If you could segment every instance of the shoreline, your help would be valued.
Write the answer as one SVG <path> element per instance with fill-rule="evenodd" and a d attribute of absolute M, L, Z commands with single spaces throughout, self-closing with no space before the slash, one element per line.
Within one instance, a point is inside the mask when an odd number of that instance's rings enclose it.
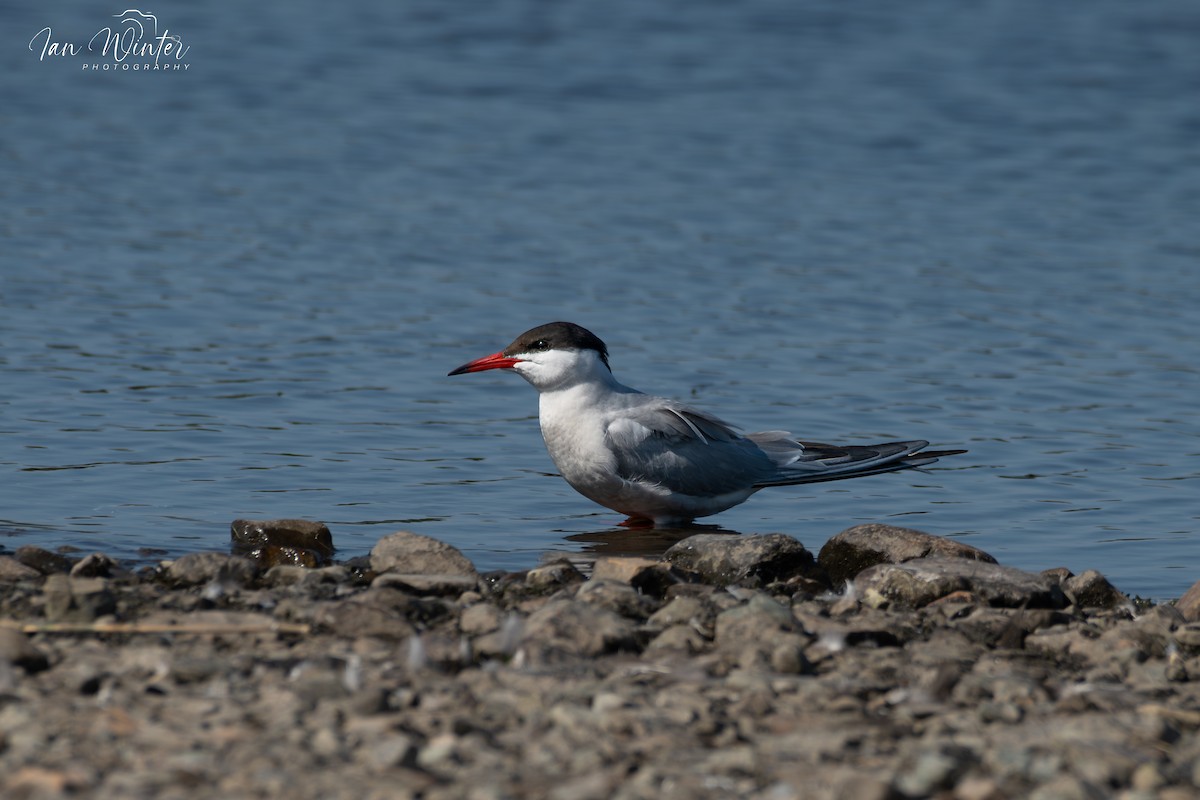
<path fill-rule="evenodd" d="M 1200 588 L 1171 604 L 1134 603 L 1096 572 L 1018 571 L 957 540 L 881 525 L 861 525 L 834 536 L 816 555 L 783 534 L 736 537 L 705 533 L 682 540 L 660 558 L 598 556 L 589 576 L 564 559 L 526 571 L 480 573 L 457 549 L 428 537 L 402 532 L 381 539 L 368 558 L 332 564 L 332 539 L 320 524 L 276 520 L 234 522 L 235 553 L 195 553 L 134 573 L 99 553 L 75 560 L 30 546 L 0 557 L 0 785 L 6 798 L 50 797 L 549 798 L 956 798 L 1063 797 L 1200 799 Z"/>

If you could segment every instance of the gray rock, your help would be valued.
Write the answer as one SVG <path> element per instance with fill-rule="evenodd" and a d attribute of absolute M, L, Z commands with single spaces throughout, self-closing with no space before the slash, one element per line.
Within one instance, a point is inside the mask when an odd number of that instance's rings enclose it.
<path fill-rule="evenodd" d="M 408 593 L 419 595 L 448 596 L 456 597 L 477 587 L 479 581 L 475 576 L 423 574 L 410 574 L 389 572 L 378 575 L 372 583 L 372 586 L 392 586 Z"/>
<path fill-rule="evenodd" d="M 650 641 L 646 648 L 646 653 L 650 655 L 660 652 L 681 652 L 691 654 L 700 652 L 708 646 L 708 641 L 692 625 L 678 624 L 666 628 L 660 634 Z"/>
<path fill-rule="evenodd" d="M 32 545 L 25 545 L 18 548 L 14 554 L 16 560 L 44 575 L 60 572 L 69 572 L 73 563 L 70 558 Z"/>
<path fill-rule="evenodd" d="M 674 566 L 696 573 L 706 582 L 719 586 L 736 584 L 755 587 L 796 578 L 818 578 L 821 574 L 810 551 L 794 538 L 781 534 L 772 534 L 749 536 L 736 536 L 721 534 L 699 534 L 678 542 L 666 551 L 664 558 Z"/>
<path fill-rule="evenodd" d="M 715 606 L 705 598 L 694 596 L 680 596 L 674 598 L 648 618 L 649 625 L 658 628 L 665 628 L 675 625 L 687 625 L 710 632 L 717 614 Z"/>
<path fill-rule="evenodd" d="M 968 544 L 911 529 L 881 524 L 871 523 L 851 527 L 833 536 L 822 546 L 817 560 L 836 588 L 868 568 L 881 563 L 900 563 L 926 557 L 960 558 L 991 563 L 997 563 L 993 556 Z"/>
<path fill-rule="evenodd" d="M 660 560 L 638 557 L 605 557 L 596 559 L 592 575 L 592 579 L 608 579 L 617 580 L 628 584 L 641 593 L 655 597 L 662 598 L 671 587 L 696 580 L 698 576 Z"/>
<path fill-rule="evenodd" d="M 1067 600 L 1059 586 L 1049 577 L 987 562 L 952 558 L 923 558 L 896 564 L 879 564 L 860 573 L 855 580 L 855 585 L 864 602 L 877 608 L 893 604 L 918 608 L 956 591 L 968 591 L 994 606 L 1006 607 L 1061 608 L 1067 606 Z"/>
<path fill-rule="evenodd" d="M 410 616 L 421 617 L 414 613 L 414 604 L 418 599 L 392 588 L 381 587 L 372 589 L 342 601 L 328 604 L 319 610 L 314 618 L 317 624 L 343 634 L 358 636 L 371 636 L 391 640 L 405 639 L 417 633 L 417 628 Z"/>
<path fill-rule="evenodd" d="M 72 578 L 59 572 L 47 577 L 43 589 L 45 614 L 47 621 L 58 623 L 83 623 L 90 622 L 103 615 L 114 613 L 116 609 L 116 599 L 104 578 Z"/>
<path fill-rule="evenodd" d="M 746 603 L 727 610 L 717 616 L 715 624 L 715 643 L 718 650 L 744 668 L 758 668 L 793 674 L 809 671 L 810 666 L 802 651 L 809 643 L 809 637 L 801 630 L 790 609 L 766 595 L 758 594 Z"/>
<path fill-rule="evenodd" d="M 630 585 L 611 580 L 593 578 L 581 585 L 576 595 L 577 599 L 614 612 L 621 616 L 638 621 L 644 621 L 657 609 L 658 603 L 637 591 Z"/>
<path fill-rule="evenodd" d="M 349 580 L 349 572 L 344 566 L 338 565 L 320 568 L 312 568 L 281 564 L 270 568 L 263 576 L 263 583 L 268 586 L 304 586 L 309 587 L 324 584 L 333 584 L 344 583 Z"/>
<path fill-rule="evenodd" d="M 1176 604 L 1177 609 L 1187 621 L 1192 622 L 1200 621 L 1200 580 L 1189 588 Z"/>
<path fill-rule="evenodd" d="M 546 650 L 575 655 L 597 656 L 616 651 L 637 649 L 635 629 L 631 622 L 610 611 L 578 600 L 563 599 L 551 601 L 530 615 L 525 622 L 522 641 L 526 646 L 535 645 Z"/>
<path fill-rule="evenodd" d="M 565 587 L 583 583 L 587 579 L 579 569 L 567 559 L 563 558 L 530 569 L 525 575 L 525 584 L 528 588 L 544 592 L 548 594 Z"/>
<path fill-rule="evenodd" d="M 0 555 L 0 582 L 11 582 L 37 579 L 42 577 L 42 572 L 19 561 L 11 556 Z"/>
<path fill-rule="evenodd" d="M 255 564 L 248 559 L 223 553 L 213 552 L 200 552 L 185 555 L 170 563 L 166 569 L 166 576 L 172 583 L 182 586 L 196 586 L 216 582 L 223 585 L 238 587 L 245 587 L 253 580 L 257 572 Z"/>
<path fill-rule="evenodd" d="M 470 635 L 478 635 L 490 633 L 499 630 L 504 618 L 503 612 L 495 606 L 487 603 L 478 603 L 463 610 L 459 620 L 459 629 L 462 633 Z"/>
<path fill-rule="evenodd" d="M 27 673 L 39 672 L 49 668 L 49 659 L 43 652 L 31 643 L 26 635 L 20 631 L 9 627 L 0 627 L 0 663 L 5 663 L 20 667 Z"/>
<path fill-rule="evenodd" d="M 1112 585 L 1105 577 L 1095 570 L 1088 570 L 1080 575 L 1068 578 L 1062 584 L 1065 593 L 1075 606 L 1082 608 L 1111 608 L 1128 603 L 1129 599 Z"/>
<path fill-rule="evenodd" d="M 479 575 L 473 565 L 459 550 L 448 544 L 429 537 L 405 531 L 401 531 L 389 535 L 378 541 L 371 551 L 370 558 L 371 567 L 376 573 L 393 572 L 408 574 L 453 575 L 475 578 Z"/>

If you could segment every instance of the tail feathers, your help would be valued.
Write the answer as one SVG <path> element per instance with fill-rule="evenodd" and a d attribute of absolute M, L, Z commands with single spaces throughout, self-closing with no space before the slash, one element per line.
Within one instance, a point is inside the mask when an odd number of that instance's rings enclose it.
<path fill-rule="evenodd" d="M 937 462 L 939 458 L 968 452 L 963 450 L 922 451 L 930 443 L 921 440 L 861 446 L 857 445 L 841 446 L 810 442 L 792 442 L 801 448 L 799 453 L 793 453 L 788 462 L 782 464 L 775 475 L 756 484 L 756 487 L 790 485 L 846 479 L 927 466 Z"/>

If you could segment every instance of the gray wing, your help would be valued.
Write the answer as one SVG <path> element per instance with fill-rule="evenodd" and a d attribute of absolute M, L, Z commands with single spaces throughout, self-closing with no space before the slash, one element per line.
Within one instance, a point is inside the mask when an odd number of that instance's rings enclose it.
<path fill-rule="evenodd" d="M 918 452 L 928 445 L 927 441 L 919 440 L 868 445 L 855 445 L 841 446 L 795 440 L 785 431 L 771 431 L 748 435 L 776 465 L 774 474 L 757 482 L 756 486 L 789 485 L 851 478 L 929 465 L 937 461 L 938 457 L 957 454 L 965 451 Z"/>
<path fill-rule="evenodd" d="M 618 475 L 628 480 L 654 483 L 676 492 L 696 496 L 711 496 L 748 489 L 777 472 L 774 463 L 754 442 L 740 435 L 727 423 L 703 412 L 669 401 L 627 409 L 607 426 L 606 439 L 615 457 Z"/>

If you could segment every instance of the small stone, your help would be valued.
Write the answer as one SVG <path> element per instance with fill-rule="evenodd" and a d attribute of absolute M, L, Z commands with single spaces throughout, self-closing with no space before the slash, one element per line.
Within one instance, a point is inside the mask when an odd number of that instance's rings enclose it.
<path fill-rule="evenodd" d="M 289 565 L 279 565 L 270 568 L 263 576 L 263 583 L 268 586 L 276 587 L 281 586 L 313 586 L 321 584 L 334 584 L 347 582 L 349 578 L 349 571 L 344 567 L 340 565 L 318 568 L 312 568 Z"/>
<path fill-rule="evenodd" d="M 25 545 L 18 548 L 14 554 L 16 560 L 44 575 L 60 572 L 69 572 L 73 563 L 71 559 L 59 554 L 31 545 Z"/>
<path fill-rule="evenodd" d="M 1191 622 L 1200 622 L 1200 580 L 1189 588 L 1185 593 L 1177 602 L 1175 607 L 1182 615 L 1185 620 Z"/>
<path fill-rule="evenodd" d="M 1131 785 L 1133 789 L 1146 792 L 1153 792 L 1166 784 L 1167 780 L 1157 765 L 1152 763 L 1144 763 L 1136 767 L 1131 777 Z"/>
<path fill-rule="evenodd" d="M 257 571 L 255 564 L 246 558 L 215 552 L 199 552 L 185 555 L 170 563 L 166 570 L 167 579 L 180 586 L 197 586 L 213 582 L 236 587 L 246 587 L 254 578 Z"/>
<path fill-rule="evenodd" d="M 315 619 L 318 624 L 339 633 L 357 636 L 374 636 L 391 640 L 405 639 L 415 634 L 418 626 L 424 626 L 448 616 L 450 612 L 447 602 L 438 599 L 414 597 L 392 587 L 380 586 L 323 607 L 317 612 Z"/>
<path fill-rule="evenodd" d="M 956 558 L 995 563 L 995 558 L 985 552 L 965 543 L 907 528 L 874 523 L 851 527 L 833 536 L 822 546 L 817 561 L 828 575 L 834 586 L 839 586 L 869 567 L 884 563 L 899 563 L 927 557 Z"/>
<path fill-rule="evenodd" d="M 879 564 L 864 571 L 855 580 L 856 587 L 868 605 L 879 607 L 891 604 L 919 608 L 954 592 L 968 590 L 993 606 L 1005 607 L 1064 608 L 1067 600 L 1060 587 L 1045 576 L 987 562 L 952 558 L 923 558 L 896 564 Z"/>
<path fill-rule="evenodd" d="M 71 568 L 69 574 L 73 577 L 94 577 L 106 578 L 113 577 L 119 570 L 119 563 L 114 559 L 103 553 L 96 552 L 84 557 Z"/>
<path fill-rule="evenodd" d="M 595 560 L 592 572 L 592 579 L 599 580 L 612 580 L 632 585 L 633 580 L 643 571 L 657 567 L 661 562 L 655 559 L 639 557 L 600 557 Z"/>
<path fill-rule="evenodd" d="M 637 646 L 633 624 L 612 612 L 578 600 L 565 599 L 551 601 L 533 613 L 525 622 L 522 642 L 538 645 L 549 650 L 584 656 L 596 656 L 621 650 L 636 650 Z"/>
<path fill-rule="evenodd" d="M 490 633 L 499 629 L 504 617 L 503 612 L 495 606 L 487 603 L 478 603 L 463 610 L 459 620 L 459 630 L 463 633 L 469 635 L 480 635 Z"/>
<path fill-rule="evenodd" d="M 451 596 L 456 597 L 467 591 L 475 589 L 479 582 L 476 576 L 420 574 L 409 574 L 389 572 L 378 575 L 372 583 L 372 586 L 391 586 L 415 595 Z"/>
<path fill-rule="evenodd" d="M 647 655 L 662 651 L 677 651 L 692 654 L 703 651 L 708 645 L 708 641 L 690 625 L 678 624 L 666 628 L 647 645 L 646 649 Z"/>
<path fill-rule="evenodd" d="M 1064 583 L 1069 579 L 1074 577 L 1074 573 L 1069 569 L 1065 567 L 1056 567 L 1043 570 L 1039 573 L 1050 578 L 1060 585 Z"/>
<path fill-rule="evenodd" d="M 583 583 L 587 579 L 570 561 L 564 558 L 530 569 L 525 575 L 525 584 L 528 588 L 544 591 L 548 593 L 567 586 Z"/>
<path fill-rule="evenodd" d="M 7 663 L 22 668 L 25 672 L 30 674 L 49 669 L 49 661 L 47 656 L 29 641 L 27 636 L 20 631 L 9 627 L 0 627 L 0 663 Z"/>
<path fill-rule="evenodd" d="M 701 627 L 710 630 L 717 613 L 716 608 L 710 603 L 699 597 L 691 596 L 677 596 L 649 617 L 648 623 L 653 626 L 661 628 L 682 624 Z"/>
<path fill-rule="evenodd" d="M 357 757 L 369 770 L 381 773 L 396 767 L 415 767 L 419 750 L 415 741 L 405 734 L 392 733 L 381 737 L 368 739 L 357 753 Z"/>
<path fill-rule="evenodd" d="M 977 758 L 971 751 L 966 748 L 946 745 L 936 749 L 919 751 L 913 758 L 910 764 L 899 775 L 896 782 L 897 788 L 907 796 L 920 797 L 929 797 L 937 790 L 950 788 Z"/>
<path fill-rule="evenodd" d="M 370 556 L 371 567 L 376 573 L 393 572 L 406 574 L 455 575 L 476 578 L 478 574 L 473 564 L 457 548 L 433 538 L 405 531 L 401 531 L 389 535 L 378 541 L 372 549 Z"/>
<path fill-rule="evenodd" d="M 582 585 L 576 595 L 576 599 L 607 609 L 624 617 L 642 622 L 656 610 L 658 603 L 635 590 L 632 586 L 612 580 L 593 578 Z"/>
<path fill-rule="evenodd" d="M 716 586 L 741 585 L 756 587 L 800 577 L 818 577 L 822 575 L 811 553 L 798 540 L 783 534 L 740 536 L 721 534 L 698 534 L 678 542 L 666 551 L 664 558 L 674 566 L 696 573 L 706 582 Z"/>
<path fill-rule="evenodd" d="M 1007 796 L 1001 789 L 1000 785 L 994 779 L 976 776 L 968 776 L 960 781 L 954 790 L 954 800 L 1003 800 Z"/>
<path fill-rule="evenodd" d="M 47 621 L 57 623 L 89 623 L 100 616 L 114 613 L 116 609 L 116 602 L 106 580 L 101 578 L 72 578 L 59 572 L 47 577 L 43 588 L 44 606 Z"/>
<path fill-rule="evenodd" d="M 663 561 L 640 557 L 601 557 L 596 560 L 592 573 L 592 579 L 614 580 L 628 584 L 641 593 L 660 598 L 673 586 L 695 580 L 696 576 Z"/>
<path fill-rule="evenodd" d="M 1128 598 L 1114 587 L 1105 577 L 1095 570 L 1088 570 L 1081 574 L 1069 578 L 1061 584 L 1065 592 L 1077 608 L 1111 608 L 1128 603 Z"/>
<path fill-rule="evenodd" d="M 43 573 L 34 568 L 22 563 L 12 556 L 0 555 L 0 582 L 14 582 L 41 578 Z"/>

